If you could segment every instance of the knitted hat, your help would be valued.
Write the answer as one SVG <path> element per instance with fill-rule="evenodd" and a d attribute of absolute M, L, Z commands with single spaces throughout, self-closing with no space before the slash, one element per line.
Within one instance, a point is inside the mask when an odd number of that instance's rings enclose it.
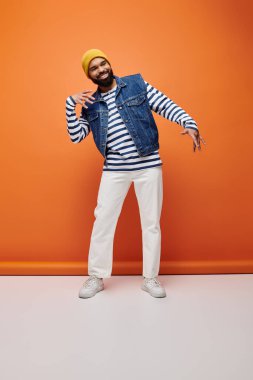
<path fill-rule="evenodd" d="M 88 73 L 89 65 L 90 61 L 96 57 L 102 57 L 106 59 L 109 62 L 105 53 L 98 49 L 89 49 L 83 54 L 81 62 L 82 64 L 83 69 L 87 77 L 88 77 Z"/>

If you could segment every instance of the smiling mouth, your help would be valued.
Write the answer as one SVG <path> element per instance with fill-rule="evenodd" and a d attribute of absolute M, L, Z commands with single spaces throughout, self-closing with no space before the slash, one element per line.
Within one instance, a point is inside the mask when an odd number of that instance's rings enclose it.
<path fill-rule="evenodd" d="M 99 77 L 99 79 L 103 79 L 107 77 L 107 76 L 110 74 L 107 73 L 103 74 L 103 75 Z"/>

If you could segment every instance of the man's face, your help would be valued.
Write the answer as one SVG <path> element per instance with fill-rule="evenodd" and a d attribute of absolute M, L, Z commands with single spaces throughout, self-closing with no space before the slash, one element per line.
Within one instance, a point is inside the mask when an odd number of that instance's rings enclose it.
<path fill-rule="evenodd" d="M 105 87 L 109 87 L 113 82 L 113 71 L 110 65 L 106 59 L 101 57 L 97 57 L 93 59 L 92 59 L 89 65 L 89 68 L 88 73 L 89 77 L 93 82 L 99 86 Z"/>

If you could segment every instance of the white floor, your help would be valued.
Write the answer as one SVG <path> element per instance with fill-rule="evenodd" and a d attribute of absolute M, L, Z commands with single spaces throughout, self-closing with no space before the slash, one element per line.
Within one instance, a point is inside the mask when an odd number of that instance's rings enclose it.
<path fill-rule="evenodd" d="M 253 274 L 232 275 L 160 275 L 159 279 L 165 286 L 167 293 L 166 298 L 154 298 L 140 288 L 142 276 L 114 276 L 104 280 L 105 289 L 90 299 L 82 299 L 78 297 L 78 292 L 87 276 L 0 276 L 0 375 L 2 380 L 84 380 L 88 379 L 121 380 L 139 379 L 158 380 L 253 380 Z"/>

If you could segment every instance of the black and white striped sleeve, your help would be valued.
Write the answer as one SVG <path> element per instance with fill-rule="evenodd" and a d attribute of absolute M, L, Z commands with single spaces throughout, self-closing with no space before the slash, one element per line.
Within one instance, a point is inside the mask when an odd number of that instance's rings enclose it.
<path fill-rule="evenodd" d="M 72 97 L 73 96 L 69 96 L 66 100 L 66 111 L 67 131 L 68 133 L 72 142 L 74 143 L 78 143 L 82 141 L 83 139 L 87 137 L 90 132 L 90 127 L 88 122 L 85 116 L 82 107 L 82 111 L 80 116 L 78 120 L 75 109 L 76 103 Z"/>
<path fill-rule="evenodd" d="M 165 118 L 180 125 L 184 128 L 190 128 L 198 130 L 197 124 L 193 118 L 188 115 L 185 111 L 159 90 L 155 88 L 145 81 L 147 88 L 147 95 L 150 107 L 152 110 Z"/>

